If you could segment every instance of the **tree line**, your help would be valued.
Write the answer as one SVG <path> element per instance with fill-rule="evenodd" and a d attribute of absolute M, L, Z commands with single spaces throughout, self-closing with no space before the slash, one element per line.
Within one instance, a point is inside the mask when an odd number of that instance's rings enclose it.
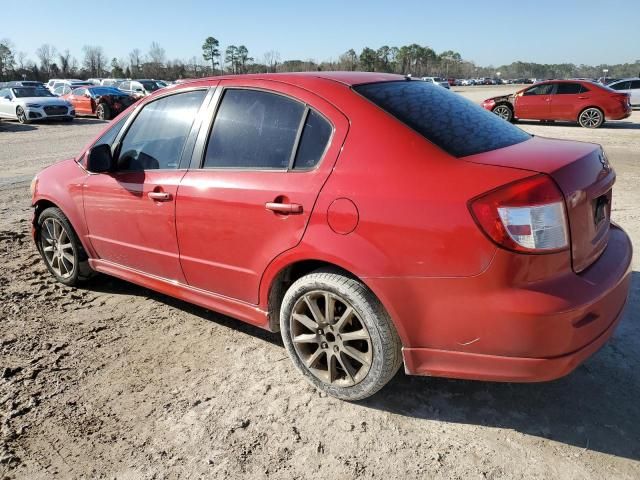
<path fill-rule="evenodd" d="M 602 76 L 604 68 L 608 70 L 607 77 L 627 77 L 640 75 L 640 59 L 632 63 L 609 65 L 542 64 L 517 61 L 508 65 L 492 66 L 480 66 L 471 61 L 463 59 L 460 53 L 450 50 L 438 53 L 430 47 L 414 44 L 398 47 L 385 45 L 376 49 L 365 46 L 359 53 L 351 48 L 334 60 L 318 62 L 313 59 L 282 59 L 277 50 L 268 51 L 259 59 L 251 56 L 245 45 L 230 45 L 223 49 L 218 39 L 212 36 L 205 39 L 201 49 L 202 53 L 186 59 L 168 59 L 164 49 L 154 40 L 145 52 L 136 47 L 125 57 L 109 57 L 100 45 L 84 45 L 80 61 L 67 50 L 58 50 L 55 46 L 45 43 L 35 50 L 35 61 L 26 53 L 17 49 L 9 39 L 0 40 L 0 81 L 25 79 L 45 81 L 51 78 L 78 78 L 83 79 L 95 77 L 134 78 L 152 78 L 170 80 L 228 74 L 342 70 L 347 71 L 365 71 L 410 74 L 416 77 L 431 76 L 462 78 L 494 77 L 498 75 L 504 78 L 596 78 Z"/>

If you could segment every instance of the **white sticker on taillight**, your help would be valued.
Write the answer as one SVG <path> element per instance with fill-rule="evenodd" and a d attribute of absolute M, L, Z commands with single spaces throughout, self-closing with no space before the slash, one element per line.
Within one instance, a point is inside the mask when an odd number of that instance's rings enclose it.
<path fill-rule="evenodd" d="M 542 250 L 551 250 L 565 248 L 568 244 L 567 222 L 565 216 L 564 206 L 560 201 L 548 204 L 526 207 L 499 207 L 498 211 L 501 221 L 512 240 L 521 246 L 529 249 Z"/>

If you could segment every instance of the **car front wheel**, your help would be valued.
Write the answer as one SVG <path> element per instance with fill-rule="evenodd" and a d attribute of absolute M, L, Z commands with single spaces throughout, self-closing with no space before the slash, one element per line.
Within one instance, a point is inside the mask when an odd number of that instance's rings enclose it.
<path fill-rule="evenodd" d="M 578 118 L 578 122 L 582 127 L 587 128 L 599 128 L 604 122 L 604 114 L 599 108 L 591 107 L 586 109 L 581 112 Z"/>
<path fill-rule="evenodd" d="M 371 396 L 384 386 L 396 373 L 402 362 L 400 339 L 388 314 L 374 294 L 360 281 L 334 270 L 318 270 L 299 279 L 286 292 L 280 310 L 280 326 L 284 344 L 293 363 L 312 385 L 330 395 L 344 400 L 355 401 Z"/>
<path fill-rule="evenodd" d="M 513 110 L 509 105 L 505 104 L 499 104 L 493 108 L 492 112 L 501 118 L 509 122 L 513 121 Z"/>
<path fill-rule="evenodd" d="M 16 111 L 16 115 L 18 120 L 20 124 L 25 124 L 29 123 L 28 117 L 22 107 L 17 107 Z"/>
<path fill-rule="evenodd" d="M 51 207 L 44 210 L 39 216 L 37 222 L 37 233 L 36 240 L 38 249 L 50 273 L 60 282 L 68 286 L 73 286 L 90 277 L 92 272 L 88 264 L 87 256 L 76 234 L 68 220 L 61 210 L 55 207 Z"/>

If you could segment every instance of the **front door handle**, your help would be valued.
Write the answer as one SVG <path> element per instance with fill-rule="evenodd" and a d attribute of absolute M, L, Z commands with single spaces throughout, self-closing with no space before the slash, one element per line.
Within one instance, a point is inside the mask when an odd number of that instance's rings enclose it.
<path fill-rule="evenodd" d="M 269 202 L 265 204 L 266 209 L 273 211 L 277 213 L 286 214 L 300 214 L 304 211 L 302 205 L 293 203 L 287 203 Z"/>
<path fill-rule="evenodd" d="M 152 191 L 148 193 L 148 198 L 149 198 L 155 201 L 168 201 L 172 198 L 170 193 L 164 192 Z"/>
<path fill-rule="evenodd" d="M 584 96 L 579 96 L 576 98 L 581 99 L 587 99 L 590 97 Z"/>

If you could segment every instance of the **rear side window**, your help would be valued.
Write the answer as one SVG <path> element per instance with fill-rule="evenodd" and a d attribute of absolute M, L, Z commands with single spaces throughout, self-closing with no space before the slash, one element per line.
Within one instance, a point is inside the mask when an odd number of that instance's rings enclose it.
<path fill-rule="evenodd" d="M 557 85 L 556 94 L 560 95 L 567 94 L 577 94 L 581 93 L 582 89 L 581 84 L 575 83 L 558 83 Z"/>
<path fill-rule="evenodd" d="M 197 90 L 164 97 L 147 104 L 135 118 L 122 140 L 118 162 L 118 170 L 129 170 L 174 169 L 178 167 L 184 145 L 193 123 L 206 94 L 206 90 Z"/>
<path fill-rule="evenodd" d="M 634 80 L 631 82 L 630 89 L 640 89 L 640 80 Z"/>
<path fill-rule="evenodd" d="M 288 168 L 302 118 L 305 108 L 303 104 L 284 96 L 262 91 L 241 89 L 227 89 L 224 94 L 214 122 L 206 152 L 204 168 L 237 168 L 284 169 Z"/>
<path fill-rule="evenodd" d="M 419 81 L 398 81 L 367 84 L 355 87 L 356 91 L 453 156 L 462 157 L 510 146 L 531 139 L 530 135 L 463 97 L 439 86 Z"/>

